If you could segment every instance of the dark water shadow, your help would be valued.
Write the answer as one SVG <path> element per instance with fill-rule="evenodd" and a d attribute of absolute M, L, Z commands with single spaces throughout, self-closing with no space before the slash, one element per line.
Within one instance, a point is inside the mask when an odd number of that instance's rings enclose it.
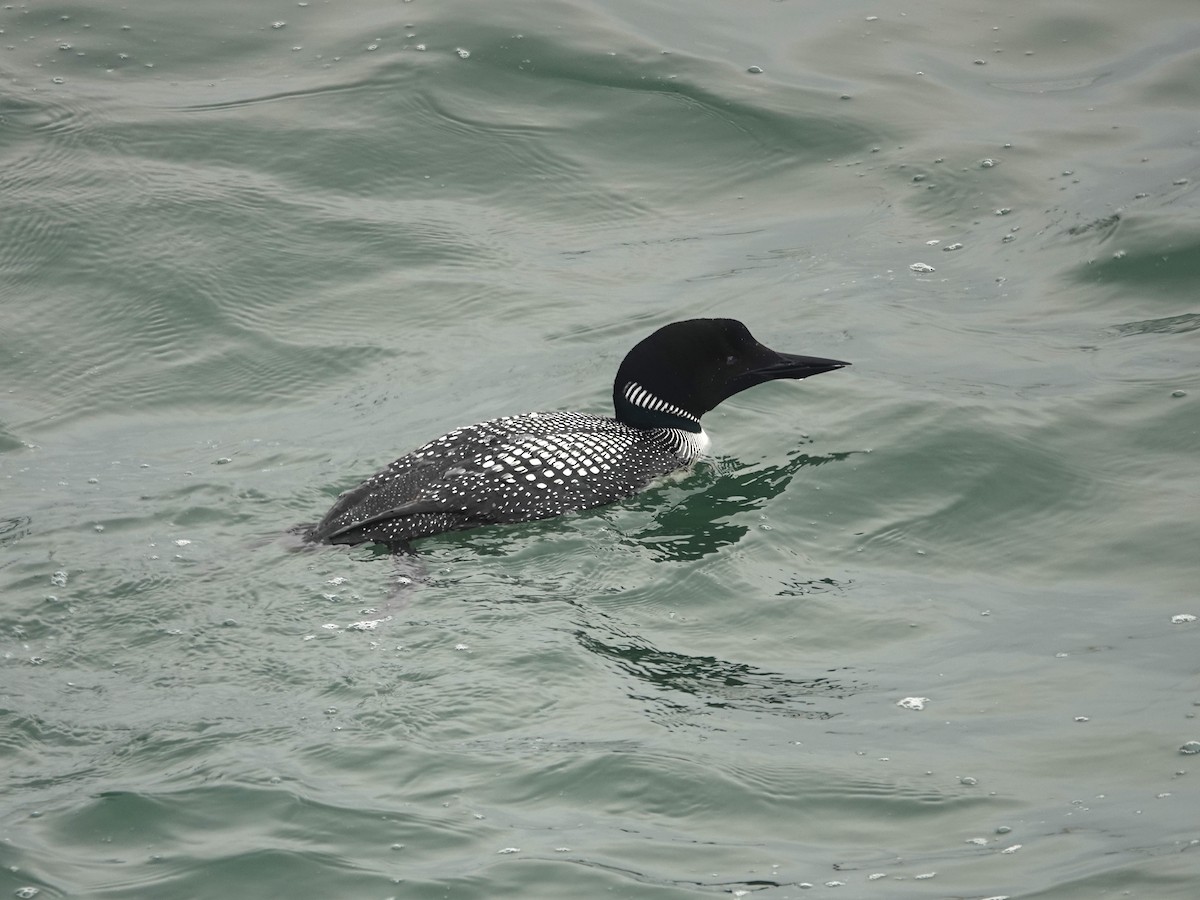
<path fill-rule="evenodd" d="M 671 720 L 719 711 L 736 711 L 792 718 L 823 720 L 837 717 L 836 702 L 865 690 L 868 686 L 842 676 L 834 669 L 808 677 L 795 677 L 712 656 L 701 656 L 659 649 L 643 638 L 610 630 L 608 635 L 597 634 L 598 629 L 575 631 L 575 638 L 583 648 L 633 679 L 631 698 L 649 702 Z"/>
<path fill-rule="evenodd" d="M 779 465 L 741 467 L 733 460 L 723 459 L 717 463 L 720 477 L 711 477 L 704 490 L 690 493 L 677 504 L 658 513 L 651 525 L 627 536 L 630 541 L 643 545 L 660 561 L 680 562 L 697 560 L 739 542 L 750 530 L 743 513 L 761 508 L 784 491 L 797 473 L 803 468 L 820 466 L 847 459 L 852 452 L 843 452 L 821 455 L 793 452 L 786 463 Z"/>

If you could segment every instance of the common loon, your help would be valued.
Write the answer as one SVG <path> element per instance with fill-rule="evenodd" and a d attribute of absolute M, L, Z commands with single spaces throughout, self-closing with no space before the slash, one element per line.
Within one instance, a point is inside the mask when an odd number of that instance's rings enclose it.
<path fill-rule="evenodd" d="M 694 319 L 667 324 L 636 345 L 620 364 L 613 386 L 615 418 L 572 412 L 537 412 L 503 417 L 456 429 L 401 457 L 356 487 L 343 493 L 307 536 L 310 541 L 340 544 L 381 543 L 393 552 L 411 552 L 411 541 L 437 534 L 491 524 L 526 522 L 608 504 L 640 492 L 656 478 L 688 466 L 707 451 L 710 443 L 699 418 L 731 395 L 766 381 L 783 378 L 798 379 L 842 368 L 849 362 L 779 353 L 760 344 L 740 321 L 729 319 Z"/>

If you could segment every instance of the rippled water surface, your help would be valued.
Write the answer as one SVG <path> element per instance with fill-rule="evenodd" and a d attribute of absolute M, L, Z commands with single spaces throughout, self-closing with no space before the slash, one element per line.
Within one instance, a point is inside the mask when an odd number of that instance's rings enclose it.
<path fill-rule="evenodd" d="M 1194 898 L 1200 877 L 1200 757 L 1181 752 L 1200 737 L 1199 525 L 1200 21 L 1195 0 L 979 2 L 403 2 L 26 3 L 0 10 L 0 897 L 680 898 L 723 894 L 863 898 Z M 852 360 L 845 372 L 754 388 L 705 417 L 717 459 L 623 504 L 568 519 L 449 535 L 422 543 L 427 583 L 395 595 L 397 563 L 371 548 L 296 550 L 285 534 L 391 458 L 461 423 L 533 409 L 608 411 L 612 374 L 627 348 L 662 323 L 698 315 L 734 315 L 777 349 Z M 383 603 L 394 617 L 372 631 L 346 628 Z"/>

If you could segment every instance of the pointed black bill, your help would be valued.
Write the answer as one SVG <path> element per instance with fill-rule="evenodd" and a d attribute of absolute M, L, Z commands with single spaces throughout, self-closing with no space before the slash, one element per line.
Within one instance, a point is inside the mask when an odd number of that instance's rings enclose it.
<path fill-rule="evenodd" d="M 770 351 L 775 358 L 754 366 L 749 374 L 756 376 L 762 381 L 782 378 L 800 379 L 846 367 L 852 364 L 847 362 L 824 358 L 803 356 Z"/>

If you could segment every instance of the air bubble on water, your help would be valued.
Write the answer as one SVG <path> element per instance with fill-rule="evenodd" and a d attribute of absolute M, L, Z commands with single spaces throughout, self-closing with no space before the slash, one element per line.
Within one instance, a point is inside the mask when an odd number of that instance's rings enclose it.
<path fill-rule="evenodd" d="M 1075 716 L 1074 719 L 1075 722 L 1084 723 L 1090 721 L 1090 717 L 1086 716 Z"/>
<path fill-rule="evenodd" d="M 455 52 L 460 58 L 465 59 L 469 58 L 470 54 L 469 50 L 462 48 L 456 48 Z"/>
<path fill-rule="evenodd" d="M 967 786 L 975 786 L 979 783 L 977 779 L 971 776 L 964 776 L 959 779 L 960 784 Z"/>
<path fill-rule="evenodd" d="M 177 546 L 183 547 L 191 544 L 193 542 L 189 539 L 177 539 L 172 542 Z"/>
<path fill-rule="evenodd" d="M 985 158 L 980 161 L 980 168 L 990 168 L 996 166 L 997 162 L 991 158 Z"/>
<path fill-rule="evenodd" d="M 1003 207 L 995 210 L 994 214 L 998 216 L 1004 216 L 1010 214 L 1012 211 L 1012 209 L 1007 207 Z"/>
<path fill-rule="evenodd" d="M 380 619 L 370 620 L 364 620 L 347 625 L 345 630 L 358 631 L 365 631 L 374 630 L 383 622 L 390 621 L 392 617 L 387 616 Z"/>
<path fill-rule="evenodd" d="M 1179 753 L 1185 755 L 1193 755 L 1200 754 L 1200 741 L 1192 740 L 1184 743 L 1179 749 Z"/>
<path fill-rule="evenodd" d="M 844 886 L 846 882 L 836 880 L 832 880 L 824 883 L 826 887 L 835 887 Z"/>
<path fill-rule="evenodd" d="M 940 239 L 932 239 L 925 242 L 927 246 L 934 246 L 940 244 Z"/>
<path fill-rule="evenodd" d="M 373 51 L 377 50 L 379 45 L 377 43 L 374 43 L 367 45 L 366 50 L 369 51 Z"/>
<path fill-rule="evenodd" d="M 887 877 L 887 873 L 873 873 L 867 876 L 867 881 L 873 881 L 878 880 Z"/>
<path fill-rule="evenodd" d="M 1018 851 L 1023 846 L 1020 844 L 1014 844 L 1000 851 L 1003 854 L 1007 854 L 1011 855 Z"/>
<path fill-rule="evenodd" d="M 277 30 L 286 27 L 287 22 L 283 21 L 276 21 L 272 23 L 271 27 Z"/>
<path fill-rule="evenodd" d="M 961 242 L 957 242 L 948 245 L 942 248 L 943 252 L 955 251 L 960 249 L 964 246 Z"/>
<path fill-rule="evenodd" d="M 925 263 L 918 262 L 910 265 L 909 269 L 916 273 L 931 273 L 937 270 L 933 267 Z"/>
<path fill-rule="evenodd" d="M 58 49 L 61 51 L 68 51 L 72 49 L 72 45 L 67 42 L 63 42 L 58 45 Z"/>
<path fill-rule="evenodd" d="M 457 643 L 454 648 L 457 651 L 465 651 L 469 650 L 469 645 L 462 643 Z"/>
<path fill-rule="evenodd" d="M 497 851 L 498 854 L 512 854 L 521 852 L 520 848 L 514 847 L 506 847 Z"/>
<path fill-rule="evenodd" d="M 14 896 L 23 900 L 35 897 L 41 892 L 37 887 L 29 886 L 23 886 L 14 891 Z"/>
<path fill-rule="evenodd" d="M 425 44 L 421 43 L 414 46 L 417 51 L 425 51 L 427 48 Z"/>
<path fill-rule="evenodd" d="M 925 880 L 930 879 L 936 876 L 936 871 L 931 872 L 914 875 L 914 880 Z"/>
<path fill-rule="evenodd" d="M 930 702 L 930 698 L 924 697 L 917 697 L 906 697 L 898 701 L 896 705 L 902 708 L 913 710 L 923 710 L 926 702 Z"/>
<path fill-rule="evenodd" d="M 1189 179 L 1185 178 L 1181 178 L 1173 181 L 1173 185 L 1177 186 L 1181 186 L 1185 185 L 1189 183 Z"/>
<path fill-rule="evenodd" d="M 987 839 L 982 837 L 975 837 L 975 838 L 966 839 L 965 843 L 975 845 L 982 846 L 987 844 Z"/>
<path fill-rule="evenodd" d="M 51 584 L 58 587 L 62 587 L 67 584 L 68 576 L 67 572 L 63 570 L 58 570 L 51 575 Z"/>
<path fill-rule="evenodd" d="M 765 70 L 761 67 L 757 65 L 750 65 L 746 71 L 751 74 L 763 74 Z"/>
<path fill-rule="evenodd" d="M 1197 616 L 1192 614 L 1188 614 L 1179 614 L 1171 616 L 1171 624 L 1188 624 L 1197 620 Z"/>
<path fill-rule="evenodd" d="M 1001 825 L 1003 826 L 999 826 L 995 829 L 995 833 L 1000 834 L 1009 834 L 1013 829 L 1009 826 Z"/>
<path fill-rule="evenodd" d="M 1186 391 L 1180 390 L 1174 390 L 1171 395 L 1174 398 L 1181 398 L 1187 396 Z"/>
<path fill-rule="evenodd" d="M 56 84 L 60 84 L 60 85 L 65 83 L 65 79 L 60 76 L 55 76 L 51 78 L 52 83 Z"/>

